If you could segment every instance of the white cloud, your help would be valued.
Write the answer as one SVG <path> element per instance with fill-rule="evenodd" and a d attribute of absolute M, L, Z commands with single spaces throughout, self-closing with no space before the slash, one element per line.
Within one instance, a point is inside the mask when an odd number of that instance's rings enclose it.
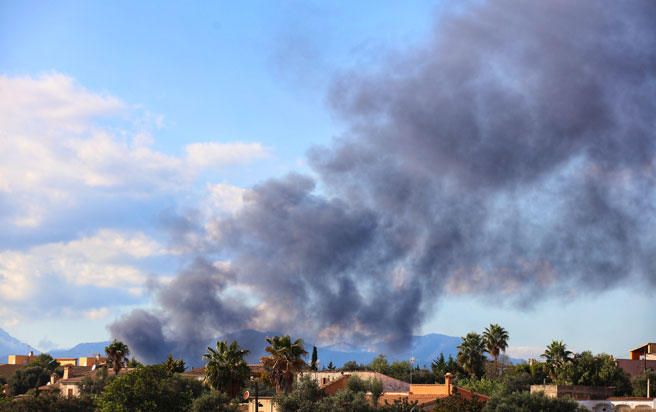
<path fill-rule="evenodd" d="M 205 204 L 209 216 L 220 214 L 233 214 L 239 211 L 244 206 L 244 195 L 250 190 L 243 188 L 223 183 L 218 184 L 211 184 L 207 186 L 208 195 Z"/>
<path fill-rule="evenodd" d="M 29 76 L 17 77 L 0 76 L 0 126 L 6 133 L 31 133 L 46 134 L 52 131 L 47 128 L 52 126 L 63 127 L 68 131 L 81 131 L 88 128 L 88 119 L 99 116 L 115 114 L 125 109 L 125 104 L 118 99 L 111 96 L 95 94 L 88 91 L 78 85 L 69 77 L 56 73 L 34 78 Z"/>
<path fill-rule="evenodd" d="M 540 359 L 540 355 L 544 352 L 545 348 L 544 347 L 530 346 L 509 346 L 506 351 L 506 355 L 513 358 L 524 359 Z"/>
<path fill-rule="evenodd" d="M 182 148 L 184 153 L 179 156 L 167 154 L 154 149 L 154 138 L 145 130 L 132 130 L 134 126 L 120 127 L 139 111 L 114 97 L 94 93 L 81 87 L 72 78 L 59 74 L 49 74 L 37 78 L 0 76 L 0 199 L 11 205 L 9 224 L 36 227 L 59 208 L 66 208 L 76 205 L 90 193 L 107 193 L 117 196 L 150 196 L 155 193 L 183 190 L 204 170 L 220 168 L 262 158 L 268 154 L 260 143 L 230 142 L 193 143 Z M 155 128 L 162 126 L 162 118 L 146 112 L 144 118 L 150 118 Z"/>
<path fill-rule="evenodd" d="M 97 308 L 88 310 L 83 312 L 84 317 L 91 320 L 99 320 L 108 318 L 112 313 L 109 308 L 105 307 L 100 307 L 102 308 Z"/>
<path fill-rule="evenodd" d="M 0 299 L 11 302 L 28 301 L 41 288 L 48 284 L 49 277 L 59 277 L 72 287 L 85 285 L 103 288 L 127 288 L 131 290 L 141 290 L 148 277 L 130 261 L 167 254 L 167 250 L 142 233 L 126 233 L 110 230 L 102 230 L 91 236 L 85 237 L 68 242 L 55 242 L 37 246 L 24 251 L 9 250 L 0 252 Z"/>

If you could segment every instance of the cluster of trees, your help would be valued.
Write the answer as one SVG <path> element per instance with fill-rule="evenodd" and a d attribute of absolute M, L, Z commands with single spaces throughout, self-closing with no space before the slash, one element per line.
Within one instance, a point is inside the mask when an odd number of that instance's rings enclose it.
<path fill-rule="evenodd" d="M 485 373 L 487 360 L 486 353 L 492 356 L 494 365 L 493 374 L 497 376 L 500 374 L 499 362 L 500 356 L 508 347 L 509 334 L 504 328 L 497 324 L 492 324 L 481 334 L 472 331 L 462 338 L 462 342 L 458 347 L 458 353 L 457 358 L 458 366 L 471 378 L 480 378 Z"/>
<path fill-rule="evenodd" d="M 399 380 L 420 384 L 427 383 L 435 383 L 435 378 L 433 373 L 429 370 L 420 368 L 419 365 L 414 365 L 409 361 L 401 361 L 389 362 L 385 356 L 381 354 L 374 358 L 370 364 L 359 364 L 355 361 L 351 361 L 345 362 L 343 366 L 340 370 L 345 371 L 371 371 L 381 373 Z"/>
<path fill-rule="evenodd" d="M 540 405 L 548 400 L 529 397 L 528 391 L 531 385 L 548 384 L 598 386 L 612 387 L 615 396 L 645 396 L 647 375 L 651 373 L 656 378 L 656 373 L 649 372 L 633 380 L 617 365 L 614 358 L 607 354 L 594 354 L 589 351 L 574 353 L 567 349 L 567 345 L 561 341 L 552 341 L 541 356 L 542 362 L 537 361 L 513 365 L 503 355 L 508 343 L 508 333 L 497 325 L 490 325 L 482 335 L 471 333 L 464 337 L 460 346 L 457 361 L 450 358 L 447 362 L 442 355 L 432 364 L 436 379 L 448 372 L 452 373 L 457 385 L 492 397 L 493 402 L 489 402 L 486 411 L 493 407 L 506 411 L 504 404 L 510 402 L 519 405 L 523 402 L 536 401 L 535 405 Z M 536 410 L 565 410 L 562 405 L 552 409 L 535 406 Z M 453 410 L 478 411 L 472 406 L 467 408 L 462 406 Z M 517 406 L 521 410 L 533 410 L 521 407 Z M 487 357 L 486 353 L 492 356 L 492 361 Z M 448 402 L 456 402 L 453 398 Z"/>
<path fill-rule="evenodd" d="M 615 393 L 619 396 L 632 394 L 632 385 L 629 377 L 621 368 L 617 367 L 613 357 L 606 354 L 593 355 L 589 350 L 575 354 L 568 350 L 565 344 L 561 341 L 553 341 L 546 349 L 542 356 L 545 360 L 543 373 L 548 376 L 548 380 L 556 384 L 571 385 L 610 386 L 615 387 Z"/>
<path fill-rule="evenodd" d="M 104 349 L 108 357 L 107 367 L 115 372 L 112 377 L 106 368 L 97 368 L 94 376 L 83 379 L 80 385 L 80 397 L 72 398 L 65 398 L 56 393 L 40 392 L 35 389 L 49 381 L 51 373 L 63 374 L 60 366 L 47 354 L 40 355 L 28 366 L 17 371 L 9 380 L 10 395 L 27 394 L 19 399 L 8 397 L 0 397 L 0 412 L 16 411 L 45 412 L 87 412 L 146 411 L 197 412 L 214 411 L 235 412 L 239 410 L 235 398 L 239 393 L 239 387 L 232 397 L 226 393 L 211 390 L 211 387 L 222 385 L 222 378 L 211 375 L 212 369 L 208 368 L 207 384 L 193 379 L 182 377 L 179 373 L 185 371 L 185 362 L 170 355 L 162 364 L 145 366 L 133 359 L 127 358 L 130 353 L 128 346 L 119 341 L 114 341 Z M 217 343 L 218 352 L 209 349 L 205 356 L 215 362 L 219 355 L 223 356 L 236 347 L 236 343 L 222 347 Z M 136 368 L 129 373 L 120 373 L 125 368 Z M 249 376 L 248 367 L 243 363 L 246 368 L 245 378 Z M 244 363 L 242 350 L 239 361 Z"/>
<path fill-rule="evenodd" d="M 7 382 L 11 395 L 29 394 L 18 401 L 0 395 L 0 411 L 122 411 L 145 410 L 180 411 L 237 411 L 239 399 L 245 389 L 264 395 L 273 395 L 282 412 L 347 410 L 355 412 L 392 411 L 411 411 L 416 405 L 407 402 L 379 403 L 383 389 L 383 383 L 376 379 L 364 381 L 356 377 L 350 377 L 346 388 L 331 396 L 322 393 L 316 381 L 308 378 L 295 379 L 299 372 L 318 369 L 316 346 L 312 351 L 310 365 L 305 362 L 306 352 L 302 340 L 283 335 L 266 339 L 266 356 L 260 358 L 265 372 L 263 376 L 254 380 L 245 359 L 249 351 L 239 347 L 237 342 L 218 342 L 202 356 L 206 363 L 204 382 L 180 376 L 186 369 L 185 362 L 170 355 L 162 364 L 145 366 L 129 356 L 129 348 L 122 342 L 114 341 L 105 348 L 109 368 L 115 372 L 112 377 L 106 368 L 99 368 L 93 377 L 85 378 L 81 384 L 81 397 L 67 400 L 56 395 L 40 393 L 34 389 L 48 382 L 52 374 L 62 375 L 62 369 L 53 358 L 46 354 L 40 355 L 28 366 L 16 372 Z M 503 354 L 508 347 L 509 333 L 499 325 L 493 323 L 480 334 L 472 332 L 463 337 L 455 358 L 441 354 L 432 362 L 431 370 L 422 369 L 408 361 L 390 363 L 382 354 L 366 366 L 347 361 L 342 371 L 368 370 L 382 373 L 407 382 L 422 383 L 443 382 L 445 373 L 452 373 L 455 385 L 492 397 L 486 404 L 457 395 L 437 401 L 435 411 L 489 412 L 514 411 L 578 411 L 578 405 L 573 401 L 550 399 L 528 393 L 530 385 L 548 383 L 614 387 L 616 395 L 644 396 L 647 377 L 656 382 L 656 373 L 650 372 L 632 382 L 609 355 L 588 352 L 572 353 L 562 341 L 551 342 L 541 356 L 545 361 L 512 365 Z M 126 367 L 135 369 L 129 373 L 120 373 Z M 336 369 L 331 363 L 326 369 Z"/>

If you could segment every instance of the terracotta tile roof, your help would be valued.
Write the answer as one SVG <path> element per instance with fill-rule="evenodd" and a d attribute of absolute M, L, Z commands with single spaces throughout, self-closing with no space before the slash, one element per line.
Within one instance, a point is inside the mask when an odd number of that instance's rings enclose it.
<path fill-rule="evenodd" d="M 320 386 L 320 390 L 321 388 L 326 394 L 330 395 L 334 395 L 338 391 L 346 387 L 348 383 L 349 375 L 345 375 L 335 380 L 330 381 Z"/>
<path fill-rule="evenodd" d="M 92 367 L 80 366 L 70 366 L 69 369 L 69 378 L 72 378 L 81 376 L 85 376 L 92 372 Z"/>
<path fill-rule="evenodd" d="M 310 376 L 320 382 L 323 377 L 330 377 L 334 380 L 341 375 L 347 376 L 349 375 L 356 376 L 365 381 L 371 378 L 379 379 L 383 383 L 384 391 L 387 392 L 408 392 L 409 390 L 410 384 L 380 373 L 371 371 L 345 371 L 341 372 L 335 371 L 319 371 L 317 372 L 311 372 Z"/>
<path fill-rule="evenodd" d="M 205 370 L 204 366 L 199 368 L 193 368 L 187 371 L 180 373 L 180 376 L 195 379 L 203 378 L 205 374 Z"/>
<path fill-rule="evenodd" d="M 479 393 L 477 393 L 462 387 L 455 387 L 455 391 L 462 396 L 462 398 L 469 400 L 476 398 L 481 401 L 486 402 L 490 399 L 490 397 L 486 395 Z"/>
<path fill-rule="evenodd" d="M 39 391 L 58 391 L 60 390 L 60 386 L 59 382 L 55 382 L 57 383 L 43 385 L 39 387 L 38 388 Z"/>

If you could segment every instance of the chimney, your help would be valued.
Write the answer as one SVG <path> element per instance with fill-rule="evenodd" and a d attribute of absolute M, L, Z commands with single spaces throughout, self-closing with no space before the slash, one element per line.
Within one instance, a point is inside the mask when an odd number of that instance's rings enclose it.
<path fill-rule="evenodd" d="M 451 383 L 453 375 L 450 373 L 446 373 L 445 376 L 445 384 L 447 387 L 447 394 L 450 396 L 452 393 L 452 387 Z"/>
<path fill-rule="evenodd" d="M 32 351 L 31 350 L 28 354 L 28 357 L 31 358 L 34 356 L 34 352 Z"/>
<path fill-rule="evenodd" d="M 71 369 L 71 365 L 66 365 L 64 366 L 63 379 L 69 379 L 70 369 Z"/>

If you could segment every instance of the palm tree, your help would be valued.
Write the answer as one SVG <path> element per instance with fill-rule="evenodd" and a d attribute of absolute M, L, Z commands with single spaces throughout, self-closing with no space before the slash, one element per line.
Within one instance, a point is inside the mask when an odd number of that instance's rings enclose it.
<path fill-rule="evenodd" d="M 260 358 L 271 382 L 275 386 L 278 393 L 283 392 L 287 393 L 291 389 L 296 373 L 302 370 L 306 365 L 303 358 L 307 353 L 304 348 L 303 340 L 299 339 L 292 341 L 289 335 L 277 336 L 265 339 L 269 345 L 264 349 L 271 355 Z"/>
<path fill-rule="evenodd" d="M 250 370 L 244 358 L 250 351 L 240 348 L 235 340 L 229 346 L 227 342 L 221 341 L 217 341 L 215 349 L 208 347 L 207 352 L 202 358 L 208 361 L 205 371 L 205 381 L 214 389 L 227 393 L 231 398 L 235 398 L 239 393 L 245 382 L 250 377 Z"/>
<path fill-rule="evenodd" d="M 130 353 L 128 346 L 124 343 L 115 339 L 114 339 L 112 343 L 104 348 L 107 355 L 108 362 L 114 371 L 115 375 L 118 375 L 120 370 L 127 362 L 127 358 Z"/>
<path fill-rule="evenodd" d="M 461 339 L 462 341 L 458 348 L 457 360 L 459 365 L 472 377 L 480 377 L 482 374 L 485 358 L 484 354 L 485 350 L 485 346 L 483 338 L 477 333 L 471 332 Z"/>
<path fill-rule="evenodd" d="M 561 341 L 554 341 L 547 346 L 545 352 L 540 356 L 546 359 L 545 360 L 548 372 L 552 380 L 556 380 L 559 371 L 567 364 L 572 361 L 572 352 L 568 350 L 565 344 Z"/>
<path fill-rule="evenodd" d="M 498 361 L 500 353 L 505 351 L 508 346 L 509 333 L 504 328 L 497 324 L 492 324 L 486 328 L 483 334 L 483 338 L 486 350 L 494 358 L 495 368 L 498 375 L 499 368 Z"/>
<path fill-rule="evenodd" d="M 167 358 L 163 364 L 168 372 L 171 374 L 177 373 L 181 373 L 185 371 L 186 367 L 185 363 L 183 359 L 174 359 L 172 354 L 168 354 Z"/>

